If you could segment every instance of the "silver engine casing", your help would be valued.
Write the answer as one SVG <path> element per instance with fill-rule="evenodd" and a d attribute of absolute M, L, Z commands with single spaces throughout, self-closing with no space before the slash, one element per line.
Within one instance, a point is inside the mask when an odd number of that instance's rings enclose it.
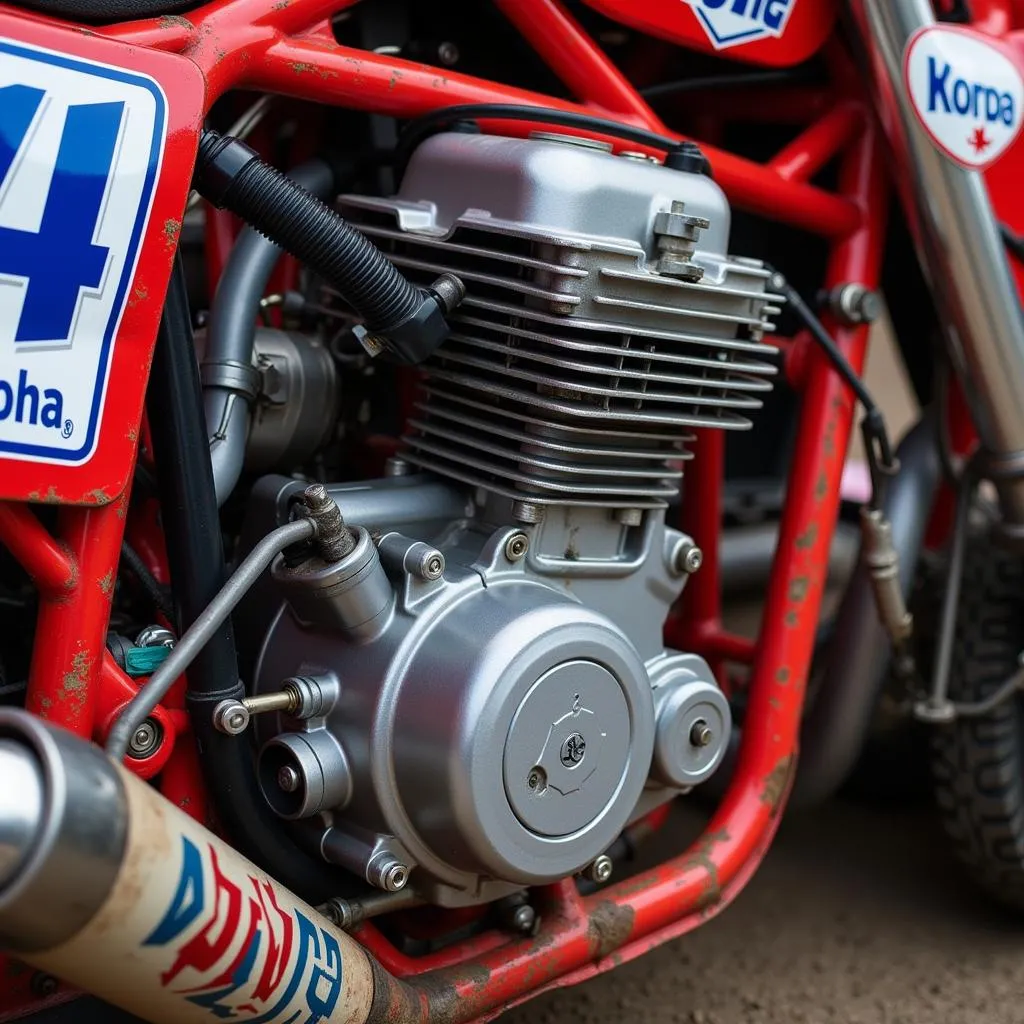
<path fill-rule="evenodd" d="M 413 277 L 451 269 L 467 283 L 467 300 L 453 318 L 453 335 L 428 366 L 426 396 L 396 472 L 429 469 L 431 474 L 328 488 L 357 532 L 355 547 L 338 564 L 278 559 L 264 604 L 285 598 L 264 641 L 256 669 L 256 692 L 278 691 L 286 679 L 312 680 L 318 713 L 304 719 L 279 716 L 262 724 L 261 783 L 275 811 L 316 830 L 323 856 L 382 885 L 381 863 L 401 864 L 420 896 L 447 905 L 483 900 L 579 871 L 607 848 L 631 819 L 709 777 L 722 758 L 730 730 L 730 707 L 699 657 L 664 650 L 661 627 L 694 564 L 692 540 L 665 525 L 666 500 L 677 491 L 687 426 L 741 427 L 775 367 L 760 359 L 774 301 L 760 264 L 725 256 L 730 212 L 722 192 L 707 178 L 560 143 L 445 134 L 418 149 L 396 199 L 344 196 L 341 207 Z M 257 489 L 255 517 L 268 527 L 281 520 L 300 485 L 278 478 Z"/>

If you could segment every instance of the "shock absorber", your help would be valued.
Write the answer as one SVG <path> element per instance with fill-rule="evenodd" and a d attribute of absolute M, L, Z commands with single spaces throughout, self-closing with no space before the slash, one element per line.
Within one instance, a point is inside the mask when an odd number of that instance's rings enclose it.
<path fill-rule="evenodd" d="M 265 1022 L 306 1021 L 363 1024 L 372 1010 L 373 982 L 369 957 L 352 939 L 146 785 L 84 741 L 14 708 L 0 710 L 0 901 L 0 946 L 41 970 L 61 978 L 155 1024 L 189 1024 L 223 1017 Z"/>

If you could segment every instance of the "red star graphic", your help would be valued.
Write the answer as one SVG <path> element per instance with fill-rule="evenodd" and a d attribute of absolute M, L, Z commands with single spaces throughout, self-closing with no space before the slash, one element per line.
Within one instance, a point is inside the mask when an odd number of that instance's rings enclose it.
<path fill-rule="evenodd" d="M 969 144 L 974 147 L 976 153 L 980 155 L 991 143 L 991 140 L 986 136 L 984 127 L 977 127 L 968 140 Z"/>

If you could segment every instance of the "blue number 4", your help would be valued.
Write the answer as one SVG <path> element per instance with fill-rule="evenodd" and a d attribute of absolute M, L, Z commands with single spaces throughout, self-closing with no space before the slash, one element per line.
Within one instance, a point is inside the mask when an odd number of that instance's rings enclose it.
<path fill-rule="evenodd" d="M 124 102 L 69 105 L 39 232 L 0 227 L 0 274 L 27 279 L 27 288 L 15 342 L 64 342 L 71 333 L 81 291 L 100 287 L 109 252 L 108 247 L 94 244 L 93 239 L 105 195 L 123 113 Z M 0 88 L 0 190 L 7 177 L 45 95 L 43 90 L 20 84 Z"/>

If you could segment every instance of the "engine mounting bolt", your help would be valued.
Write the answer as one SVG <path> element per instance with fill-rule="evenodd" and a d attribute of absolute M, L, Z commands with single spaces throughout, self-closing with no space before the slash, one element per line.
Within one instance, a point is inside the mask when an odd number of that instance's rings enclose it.
<path fill-rule="evenodd" d="M 387 459 L 384 466 L 384 473 L 385 477 L 399 477 L 408 475 L 413 472 L 413 466 L 406 460 L 398 456 L 392 456 Z"/>
<path fill-rule="evenodd" d="M 709 745 L 713 739 L 713 731 L 704 719 L 698 719 L 692 725 L 689 736 L 691 744 L 695 747 L 701 748 Z"/>
<path fill-rule="evenodd" d="M 536 524 L 543 520 L 545 513 L 545 506 L 521 500 L 513 501 L 512 514 L 517 521 L 528 524 Z"/>
<path fill-rule="evenodd" d="M 855 281 L 835 287 L 828 295 L 827 299 L 830 310 L 844 325 L 851 326 L 861 324 L 869 324 L 875 321 L 881 313 L 881 302 L 876 292 Z"/>
<path fill-rule="evenodd" d="M 154 718 L 147 718 L 135 731 L 129 743 L 128 752 L 131 757 L 137 760 L 149 758 L 159 749 L 163 736 L 163 731 L 159 723 Z"/>
<path fill-rule="evenodd" d="M 510 536 L 507 540 L 504 547 L 504 554 L 508 561 L 513 562 L 519 561 L 527 552 L 529 545 L 529 540 L 526 534 L 521 532 L 517 532 Z"/>
<path fill-rule="evenodd" d="M 284 765 L 278 770 L 276 780 L 279 788 L 285 792 L 291 793 L 295 792 L 299 789 L 301 782 L 301 777 L 294 767 L 290 765 Z"/>
<path fill-rule="evenodd" d="M 682 545 L 677 555 L 677 564 L 680 570 L 687 574 L 692 574 L 696 572 L 701 568 L 703 561 L 703 554 L 701 549 L 690 541 Z"/>
<path fill-rule="evenodd" d="M 227 699 L 217 704 L 213 712 L 213 724 L 216 729 L 228 735 L 239 735 L 248 727 L 250 719 L 250 712 L 241 701 L 231 699 Z"/>
<path fill-rule="evenodd" d="M 643 513 L 641 509 L 637 508 L 619 508 L 614 511 L 614 517 L 616 521 L 623 525 L 633 527 L 641 525 L 643 517 Z"/>
<path fill-rule="evenodd" d="M 598 884 L 604 884 L 610 879 L 613 872 L 613 861 L 609 856 L 602 854 L 597 857 L 588 867 L 585 872 L 586 877 Z"/>

